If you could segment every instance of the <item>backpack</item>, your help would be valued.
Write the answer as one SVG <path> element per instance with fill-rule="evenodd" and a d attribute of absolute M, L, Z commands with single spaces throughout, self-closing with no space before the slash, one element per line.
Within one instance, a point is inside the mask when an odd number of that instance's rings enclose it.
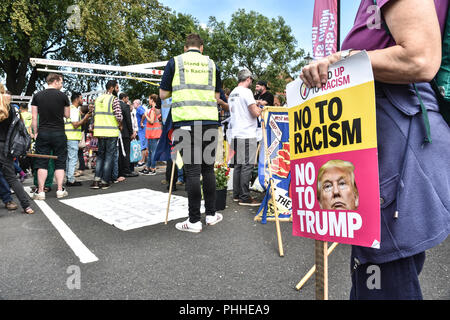
<path fill-rule="evenodd" d="M 440 112 L 443 116 L 449 126 L 450 124 L 450 6 L 449 6 L 444 32 L 442 46 L 442 60 L 440 68 L 437 75 L 431 83 L 435 91 L 438 98 L 440 108 Z"/>
<path fill-rule="evenodd" d="M 9 157 L 16 158 L 25 155 L 30 150 L 31 144 L 31 138 L 26 128 L 24 123 L 21 119 L 20 116 L 16 110 L 11 110 L 14 114 L 13 120 L 10 125 L 5 143 L 5 148 L 3 151 L 5 155 Z"/>

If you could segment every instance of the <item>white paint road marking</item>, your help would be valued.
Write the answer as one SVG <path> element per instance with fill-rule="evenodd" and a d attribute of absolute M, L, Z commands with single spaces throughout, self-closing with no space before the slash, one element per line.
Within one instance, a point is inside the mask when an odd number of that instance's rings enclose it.
<path fill-rule="evenodd" d="M 37 200 L 35 202 L 38 207 L 42 210 L 45 215 L 57 230 L 75 254 L 80 260 L 81 263 L 85 264 L 95 262 L 99 260 L 81 241 L 73 232 L 62 220 L 50 207 L 45 201 L 41 201 Z"/>

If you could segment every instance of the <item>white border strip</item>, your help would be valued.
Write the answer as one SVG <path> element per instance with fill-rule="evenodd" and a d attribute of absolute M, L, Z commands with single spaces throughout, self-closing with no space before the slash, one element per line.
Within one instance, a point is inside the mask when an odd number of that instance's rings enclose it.
<path fill-rule="evenodd" d="M 95 262 L 99 260 L 80 240 L 73 232 L 61 219 L 50 207 L 46 202 L 37 200 L 35 202 L 58 231 L 62 237 L 73 251 L 74 251 L 75 255 L 79 257 L 81 263 L 85 264 Z"/>

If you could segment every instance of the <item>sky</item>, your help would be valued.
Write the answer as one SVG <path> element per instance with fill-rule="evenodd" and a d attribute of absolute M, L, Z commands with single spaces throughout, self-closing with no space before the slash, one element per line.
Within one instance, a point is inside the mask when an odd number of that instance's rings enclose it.
<path fill-rule="evenodd" d="M 219 1 L 203 0 L 159 0 L 162 4 L 169 7 L 178 13 L 192 14 L 200 23 L 206 25 L 210 16 L 215 16 L 218 21 L 230 22 L 233 13 L 242 8 L 248 12 L 252 10 L 257 12 L 269 18 L 283 17 L 286 22 L 291 28 L 297 40 L 298 47 L 304 49 L 306 53 L 312 52 L 311 33 L 314 5 L 314 0 L 223 0 Z M 343 41 L 346 35 L 350 30 L 353 24 L 360 1 L 352 0 L 341 0 L 341 41 Z"/>

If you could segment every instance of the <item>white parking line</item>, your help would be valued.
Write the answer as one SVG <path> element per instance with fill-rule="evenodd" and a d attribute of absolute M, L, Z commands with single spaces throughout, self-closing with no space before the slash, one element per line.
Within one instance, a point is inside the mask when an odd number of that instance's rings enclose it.
<path fill-rule="evenodd" d="M 53 225 L 58 231 L 62 237 L 80 260 L 81 263 L 85 264 L 95 262 L 99 260 L 81 241 L 73 232 L 50 207 L 45 201 L 40 201 L 38 200 L 34 202 L 43 212 Z"/>

